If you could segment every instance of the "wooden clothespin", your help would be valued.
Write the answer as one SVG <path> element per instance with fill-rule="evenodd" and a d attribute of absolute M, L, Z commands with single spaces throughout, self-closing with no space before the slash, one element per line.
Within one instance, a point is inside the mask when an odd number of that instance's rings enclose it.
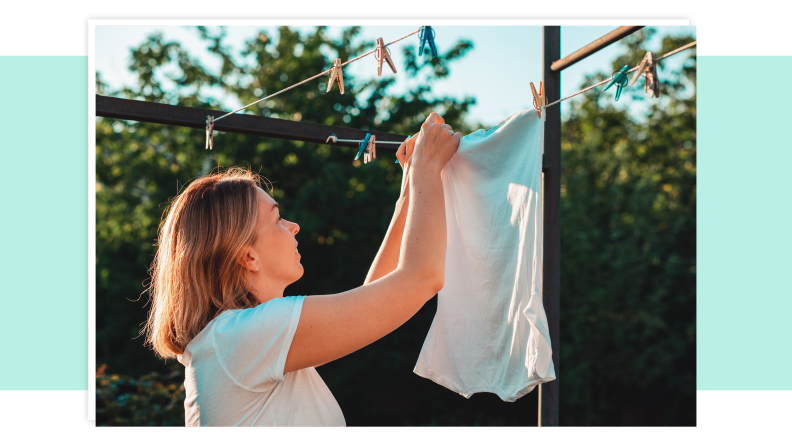
<path fill-rule="evenodd" d="M 543 88 L 543 83 L 544 82 L 540 81 L 540 86 L 538 94 L 532 82 L 530 83 L 530 87 L 532 91 L 533 99 L 533 104 L 538 114 L 539 118 L 541 118 L 542 107 L 547 105 L 547 99 L 544 93 Z"/>
<path fill-rule="evenodd" d="M 376 158 L 376 139 L 375 135 L 371 135 L 370 139 L 367 146 L 366 151 L 364 155 L 364 163 L 367 163 L 371 161 Z"/>
<path fill-rule="evenodd" d="M 207 116 L 206 127 L 206 149 L 211 150 L 213 145 L 213 126 L 214 124 L 212 116 Z"/>
<path fill-rule="evenodd" d="M 378 62 L 378 76 L 382 76 L 381 75 L 383 60 L 385 60 L 395 74 L 397 71 L 393 62 L 390 55 L 390 50 L 385 46 L 382 38 L 377 38 L 377 47 L 376 51 L 375 56 Z"/>
<path fill-rule="evenodd" d="M 419 37 L 421 41 L 419 48 L 419 56 L 421 56 L 425 45 L 428 42 L 432 57 L 437 57 L 437 50 L 434 39 L 435 33 L 431 26 L 424 26 L 421 30 Z"/>
<path fill-rule="evenodd" d="M 659 99 L 659 83 L 656 68 L 655 60 L 652 52 L 647 52 L 643 59 L 641 61 L 635 73 L 629 83 L 632 86 L 643 73 L 645 77 L 645 91 L 650 97 L 653 96 Z"/>
<path fill-rule="evenodd" d="M 341 94 L 344 94 L 344 87 L 343 70 L 341 64 L 341 58 L 336 58 L 330 76 L 326 92 L 330 91 L 335 81 L 337 80 Z"/>
<path fill-rule="evenodd" d="M 602 91 L 605 91 L 615 84 L 617 85 L 617 89 L 615 99 L 617 102 L 623 89 L 627 83 L 627 73 L 630 67 L 626 65 L 616 74 L 615 74 L 612 80 Z"/>

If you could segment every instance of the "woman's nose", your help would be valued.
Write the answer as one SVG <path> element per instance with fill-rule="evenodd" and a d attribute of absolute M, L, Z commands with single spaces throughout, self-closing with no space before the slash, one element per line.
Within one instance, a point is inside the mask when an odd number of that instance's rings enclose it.
<path fill-rule="evenodd" d="M 292 230 L 293 234 L 295 234 L 295 235 L 299 232 L 300 228 L 298 224 L 292 222 L 293 227 Z"/>

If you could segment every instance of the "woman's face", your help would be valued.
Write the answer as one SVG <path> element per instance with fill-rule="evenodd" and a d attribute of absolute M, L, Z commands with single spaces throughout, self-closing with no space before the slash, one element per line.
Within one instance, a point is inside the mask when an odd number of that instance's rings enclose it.
<path fill-rule="evenodd" d="M 302 277 L 304 270 L 300 262 L 300 255 L 297 250 L 298 243 L 295 238 L 300 229 L 298 225 L 280 217 L 280 213 L 278 205 L 274 199 L 261 189 L 257 187 L 258 202 L 257 225 L 257 239 L 253 247 L 257 255 L 260 268 L 258 272 L 268 283 L 277 287 L 281 286 L 285 287 Z"/>

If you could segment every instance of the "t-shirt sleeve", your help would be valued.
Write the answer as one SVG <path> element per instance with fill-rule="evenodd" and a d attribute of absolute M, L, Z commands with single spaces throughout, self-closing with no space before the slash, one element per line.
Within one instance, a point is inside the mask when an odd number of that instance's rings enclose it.
<path fill-rule="evenodd" d="M 231 378 L 240 386 L 252 391 L 264 390 L 265 385 L 284 381 L 283 369 L 300 317 L 304 296 L 293 296 L 273 299 L 254 308 L 239 310 L 232 310 L 230 314 L 220 316 L 213 326 L 214 348 L 219 362 Z"/>

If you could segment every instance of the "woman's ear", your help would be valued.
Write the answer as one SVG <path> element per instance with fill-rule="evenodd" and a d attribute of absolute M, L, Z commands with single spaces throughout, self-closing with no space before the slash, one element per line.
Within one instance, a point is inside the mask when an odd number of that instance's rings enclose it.
<path fill-rule="evenodd" d="M 250 247 L 246 247 L 242 252 L 241 256 L 238 260 L 239 264 L 244 268 L 252 272 L 257 272 L 260 268 L 258 256 L 256 252 Z"/>

